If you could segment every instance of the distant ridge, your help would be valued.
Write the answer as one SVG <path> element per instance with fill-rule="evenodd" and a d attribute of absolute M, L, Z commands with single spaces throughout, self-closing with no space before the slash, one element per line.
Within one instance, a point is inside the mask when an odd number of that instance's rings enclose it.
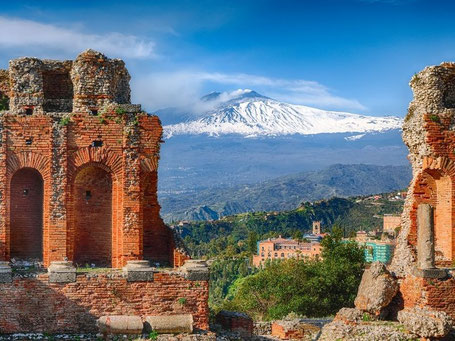
<path fill-rule="evenodd" d="M 252 185 L 237 186 L 230 188 L 216 188 L 195 193 L 160 198 L 163 216 L 166 221 L 179 220 L 204 220 L 217 219 L 223 216 L 252 211 L 272 211 L 289 210 L 298 206 L 301 202 L 319 200 L 334 197 L 346 197 L 360 195 L 367 195 L 394 191 L 407 187 L 411 179 L 411 166 L 382 166 L 358 164 L 350 165 L 336 164 L 320 171 L 299 173 L 266 181 Z"/>

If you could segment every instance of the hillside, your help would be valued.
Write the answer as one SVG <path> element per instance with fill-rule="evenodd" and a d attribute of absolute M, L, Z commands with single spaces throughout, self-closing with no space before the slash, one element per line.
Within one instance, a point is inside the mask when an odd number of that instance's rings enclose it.
<path fill-rule="evenodd" d="M 358 165 L 346 165 L 336 164 L 320 171 L 305 172 L 266 181 L 257 184 L 205 190 L 198 192 L 160 197 L 160 202 L 162 206 L 162 215 L 166 221 L 185 220 L 212 220 L 238 213 L 258 211 L 276 211 L 291 210 L 298 206 L 301 202 L 328 199 L 334 197 L 346 197 L 389 192 L 407 187 L 411 178 L 411 169 L 407 166 L 381 166 L 356 164 Z"/>
<path fill-rule="evenodd" d="M 368 196 L 364 197 L 336 198 L 314 202 L 305 202 L 296 209 L 280 212 L 261 212 L 247 213 L 230 216 L 214 221 L 198 221 L 192 222 L 178 229 L 194 257 L 218 258 L 239 256 L 243 252 L 248 252 L 251 243 L 247 241 L 253 233 L 257 239 L 261 239 L 281 235 L 285 237 L 293 236 L 297 233 L 304 234 L 310 232 L 313 221 L 318 220 L 322 222 L 323 232 L 330 231 L 335 223 L 343 229 L 347 237 L 352 231 L 382 229 L 382 218 L 384 214 L 401 214 L 404 200 L 388 199 L 393 195 L 387 194 L 382 194 L 379 199 L 375 200 Z"/>

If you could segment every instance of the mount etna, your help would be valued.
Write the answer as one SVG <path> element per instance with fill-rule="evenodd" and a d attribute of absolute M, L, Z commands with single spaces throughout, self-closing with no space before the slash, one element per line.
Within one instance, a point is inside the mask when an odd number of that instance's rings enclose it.
<path fill-rule="evenodd" d="M 394 116 L 380 117 L 324 110 L 281 102 L 262 95 L 252 90 L 236 90 L 228 93 L 213 92 L 203 97 L 194 105 L 184 108 L 168 108 L 156 112 L 163 124 L 165 141 L 160 162 L 159 195 L 164 215 L 171 207 L 182 212 L 170 218 L 184 217 L 191 218 L 193 213 L 183 213 L 191 207 L 205 204 L 196 200 L 197 194 L 207 190 L 224 193 L 225 189 L 245 185 L 250 185 L 293 174 L 318 171 L 335 164 L 365 164 L 381 166 L 408 166 L 407 151 L 401 139 L 402 118 Z M 178 208 L 168 203 L 181 199 L 187 203 Z M 386 191 L 400 188 L 378 188 L 374 191 Z M 375 179 L 374 171 L 370 171 L 370 176 Z M 363 191 L 354 194 L 370 194 Z M 237 209 L 233 209 L 232 213 L 238 213 Z"/>

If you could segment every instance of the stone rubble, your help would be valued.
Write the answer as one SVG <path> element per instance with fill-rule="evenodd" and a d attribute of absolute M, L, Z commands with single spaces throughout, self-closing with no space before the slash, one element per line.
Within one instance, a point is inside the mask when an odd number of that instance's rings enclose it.
<path fill-rule="evenodd" d="M 407 330 L 420 336 L 425 338 L 434 337 L 438 337 L 438 338 L 446 336 L 451 331 L 453 320 L 445 312 L 431 311 L 432 310 L 415 307 L 410 309 L 408 308 L 398 312 L 398 321 L 404 325 Z"/>
<path fill-rule="evenodd" d="M 364 311 L 370 313 L 375 316 L 379 316 L 384 308 L 388 306 L 398 291 L 398 284 L 397 280 L 386 268 L 384 264 L 377 262 L 371 264 L 369 269 L 365 270 L 359 287 L 357 296 L 355 300 L 355 305 L 358 310 Z"/>

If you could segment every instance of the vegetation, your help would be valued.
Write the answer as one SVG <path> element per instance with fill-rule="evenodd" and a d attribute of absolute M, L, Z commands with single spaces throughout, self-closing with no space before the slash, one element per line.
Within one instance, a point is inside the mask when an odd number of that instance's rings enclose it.
<path fill-rule="evenodd" d="M 126 113 L 125 109 L 121 107 L 117 107 L 115 110 L 115 112 L 117 115 L 122 116 Z"/>
<path fill-rule="evenodd" d="M 260 212 L 240 214 L 213 221 L 192 222 L 181 229 L 181 233 L 193 257 L 211 259 L 211 264 L 209 304 L 212 310 L 231 309 L 248 312 L 256 318 L 263 319 L 281 318 L 291 312 L 313 317 L 330 315 L 343 306 L 352 305 L 363 269 L 363 251 L 354 243 L 342 243 L 340 238 L 349 236 L 360 230 L 371 230 L 381 227 L 383 214 L 398 214 L 402 212 L 403 200 L 390 200 L 391 194 L 385 194 L 376 197 L 335 198 L 312 203 L 308 202 L 302 203 L 297 209 L 283 212 Z M 322 220 L 323 232 L 332 232 L 332 236 L 323 240 L 323 261 L 312 261 L 306 262 L 294 260 L 267 263 L 265 269 L 259 270 L 251 266 L 252 255 L 256 253 L 257 241 L 280 235 L 297 239 L 304 240 L 304 234 L 309 233 L 314 220 Z"/>
<path fill-rule="evenodd" d="M 62 117 L 59 122 L 59 125 L 62 126 L 66 126 L 71 122 L 71 118 L 68 116 L 64 116 L 66 117 Z"/>
<path fill-rule="evenodd" d="M 2 95 L 1 91 L 0 94 L 0 111 L 4 110 L 8 110 L 9 108 L 9 98 L 6 96 Z"/>
<path fill-rule="evenodd" d="M 319 317 L 333 315 L 341 308 L 345 306 L 352 306 L 364 267 L 363 249 L 353 242 L 342 242 L 342 228 L 334 228 L 334 234 L 323 239 L 323 256 L 322 260 L 305 261 L 293 259 L 269 263 L 264 269 L 255 274 L 237 279 L 230 288 L 227 296 L 221 307 L 225 309 L 246 312 L 255 318 L 264 320 L 279 319 L 291 313 L 312 317 Z"/>
<path fill-rule="evenodd" d="M 431 114 L 429 117 L 431 121 L 436 123 L 440 123 L 440 118 L 439 116 L 435 114 Z"/>
<path fill-rule="evenodd" d="M 355 197 L 350 199 L 334 198 L 313 203 L 307 202 L 301 204 L 297 209 L 281 212 L 260 212 L 240 214 L 223 218 L 215 221 L 208 221 L 192 222 L 187 226 L 183 228 L 181 233 L 193 257 L 197 258 L 220 259 L 229 259 L 243 257 L 248 257 L 256 252 L 256 241 L 277 236 L 300 238 L 311 231 L 312 222 L 316 220 L 322 221 L 323 231 L 330 232 L 332 225 L 336 223 L 343 231 L 343 235 L 347 237 L 357 230 L 372 230 L 382 226 L 382 215 L 387 214 L 400 214 L 403 206 L 403 201 L 399 200 L 393 201 L 388 200 L 388 194 L 383 194 L 377 201 L 367 197 Z"/>
<path fill-rule="evenodd" d="M 277 211 L 292 210 L 302 202 L 309 201 L 326 200 L 334 196 L 343 197 L 364 196 L 373 193 L 381 193 L 394 191 L 406 187 L 412 178 L 410 166 L 343 165 L 334 165 L 320 171 L 314 172 L 306 172 L 273 179 L 256 184 L 239 186 L 231 188 L 223 188 L 198 191 L 194 193 L 165 196 L 161 195 L 160 202 L 163 208 L 163 215 L 167 221 L 178 220 L 214 220 L 222 217 L 246 212 Z"/>
<path fill-rule="evenodd" d="M 210 268 L 209 305 L 214 308 L 221 306 L 230 289 L 231 285 L 236 282 L 236 281 L 249 275 L 255 273 L 255 269 L 249 266 L 249 259 L 244 257 L 236 257 L 238 258 L 223 259 L 221 258 L 215 259 Z"/>

